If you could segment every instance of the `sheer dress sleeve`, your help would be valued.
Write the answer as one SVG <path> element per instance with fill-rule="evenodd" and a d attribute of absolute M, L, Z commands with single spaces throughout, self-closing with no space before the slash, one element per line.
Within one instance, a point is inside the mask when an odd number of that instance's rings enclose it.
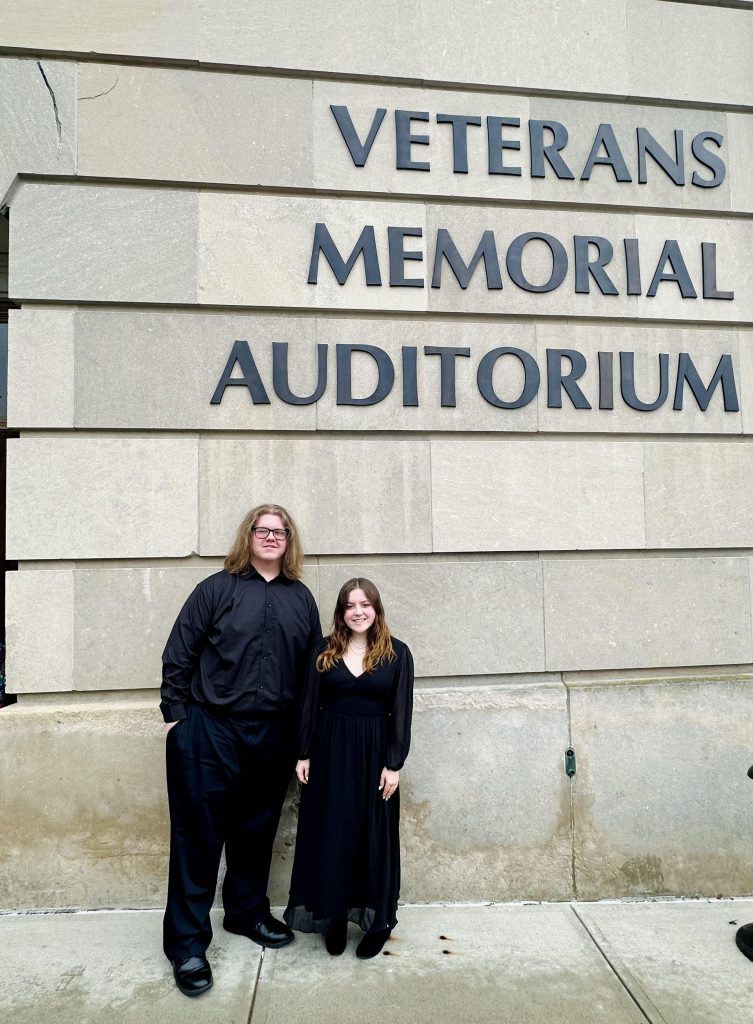
<path fill-rule="evenodd" d="M 398 771 L 402 768 L 410 747 L 413 695 L 414 672 L 412 655 L 408 647 L 403 644 L 398 652 L 398 662 L 393 690 L 386 763 L 388 769 Z"/>
<path fill-rule="evenodd" d="M 298 759 L 304 760 L 309 758 L 318 718 L 320 699 L 320 685 L 321 675 L 316 668 L 316 661 L 318 656 L 324 648 L 325 644 L 320 640 L 313 648 L 310 654 L 303 689 L 299 713 L 298 732 Z"/>

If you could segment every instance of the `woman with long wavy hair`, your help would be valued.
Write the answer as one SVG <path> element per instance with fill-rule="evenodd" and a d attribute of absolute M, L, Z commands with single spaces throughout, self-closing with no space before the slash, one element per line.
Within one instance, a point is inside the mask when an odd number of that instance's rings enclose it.
<path fill-rule="evenodd" d="M 378 955 L 397 922 L 396 912 L 400 886 L 399 815 L 399 774 L 409 750 L 413 691 L 413 662 L 409 648 L 389 633 L 378 588 L 366 578 L 348 579 L 339 592 L 330 636 L 321 641 L 312 654 L 300 711 L 298 777 L 303 786 L 289 903 L 284 920 L 294 929 L 324 934 L 327 951 L 337 956 L 346 948 L 348 920 L 358 925 L 365 933 L 355 952 L 362 960 Z"/>

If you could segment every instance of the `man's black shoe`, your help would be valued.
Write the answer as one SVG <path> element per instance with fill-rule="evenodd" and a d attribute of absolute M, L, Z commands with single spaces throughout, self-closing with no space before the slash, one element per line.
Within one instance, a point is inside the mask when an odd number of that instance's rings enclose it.
<path fill-rule="evenodd" d="M 269 948 L 280 948 L 292 942 L 294 938 L 293 931 L 285 924 L 268 915 L 260 921 L 252 925 L 231 918 L 226 915 L 223 922 L 223 926 L 226 931 L 236 934 L 243 935 L 260 945 Z"/>
<path fill-rule="evenodd" d="M 194 955 L 184 959 L 173 961 L 173 971 L 176 984 L 179 990 L 185 995 L 191 997 L 198 996 L 209 990 L 213 984 L 211 968 L 206 957 L 202 955 Z"/>
<path fill-rule="evenodd" d="M 753 960 L 753 924 L 748 924 L 740 927 L 736 934 L 736 944 L 738 948 L 748 959 Z"/>

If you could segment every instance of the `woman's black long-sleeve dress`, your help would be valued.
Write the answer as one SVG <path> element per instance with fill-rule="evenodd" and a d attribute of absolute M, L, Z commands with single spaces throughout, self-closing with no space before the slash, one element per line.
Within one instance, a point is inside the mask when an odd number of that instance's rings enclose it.
<path fill-rule="evenodd" d="M 392 641 L 396 659 L 356 678 L 341 660 L 325 673 L 316 672 L 315 660 L 327 645 L 327 637 L 314 650 L 308 672 L 301 711 L 299 758 L 310 758 L 309 783 L 302 789 L 299 821 L 286 922 L 296 930 L 325 933 L 332 922 L 345 915 L 363 929 L 377 931 L 395 926 L 400 883 L 399 814 L 399 788 L 389 800 L 384 800 L 378 787 L 382 769 L 400 770 L 409 750 L 413 691 L 413 662 L 409 648 L 395 637 Z"/>

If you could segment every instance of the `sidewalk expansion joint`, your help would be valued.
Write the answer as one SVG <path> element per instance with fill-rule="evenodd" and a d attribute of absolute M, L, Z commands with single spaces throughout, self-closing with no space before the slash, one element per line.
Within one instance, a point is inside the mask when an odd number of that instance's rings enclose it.
<path fill-rule="evenodd" d="M 570 908 L 581 925 L 610 969 L 648 1024 L 668 1024 L 667 1020 L 653 1003 L 637 981 L 631 978 L 627 968 L 617 966 L 615 957 L 608 954 L 607 950 L 609 945 L 606 938 L 597 926 L 587 921 L 579 912 L 575 904 L 571 903 Z M 638 990 L 639 996 L 634 990 Z"/>
<path fill-rule="evenodd" d="M 247 1020 L 247 1024 L 251 1024 L 253 1016 L 260 979 L 262 969 L 266 952 L 266 947 L 263 947 L 258 962 L 254 979 L 249 1011 Z"/>

